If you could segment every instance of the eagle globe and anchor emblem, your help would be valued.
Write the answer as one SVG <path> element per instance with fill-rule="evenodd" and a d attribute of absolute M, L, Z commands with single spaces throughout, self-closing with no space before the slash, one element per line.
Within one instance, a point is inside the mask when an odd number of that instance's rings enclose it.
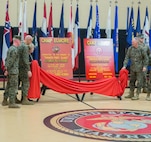
<path fill-rule="evenodd" d="M 58 53 L 60 50 L 61 49 L 57 46 L 53 46 L 55 47 L 52 47 L 52 52 L 54 53 Z"/>
<path fill-rule="evenodd" d="M 44 124 L 51 129 L 55 130 L 56 131 L 71 135 L 76 136 L 98 140 L 120 142 L 151 142 L 151 112 L 149 111 L 128 110 L 126 109 L 97 109 L 95 110 L 89 109 L 87 110 L 77 110 L 65 112 L 63 112 L 51 115 L 44 119 Z"/>

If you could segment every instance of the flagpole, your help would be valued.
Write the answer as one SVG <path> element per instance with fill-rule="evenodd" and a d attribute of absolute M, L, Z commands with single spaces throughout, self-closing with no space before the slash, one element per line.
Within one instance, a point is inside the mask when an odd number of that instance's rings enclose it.
<path fill-rule="evenodd" d="M 80 62 L 79 53 L 78 56 L 78 66 L 79 66 L 78 71 L 78 76 L 79 82 L 81 82 L 81 78 L 79 77 L 81 77 L 81 73 L 80 64 L 79 64 Z M 79 0 L 76 0 L 78 6 L 78 4 Z M 92 1 L 93 0 L 91 0 L 91 1 Z"/>

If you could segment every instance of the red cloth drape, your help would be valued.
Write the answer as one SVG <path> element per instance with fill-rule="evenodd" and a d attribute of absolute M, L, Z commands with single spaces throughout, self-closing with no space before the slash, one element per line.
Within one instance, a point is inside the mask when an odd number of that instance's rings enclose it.
<path fill-rule="evenodd" d="M 37 61 L 35 60 L 33 60 L 31 65 L 32 77 L 30 79 L 30 86 L 28 92 L 28 98 L 29 98 L 36 99 L 34 98 L 39 99 L 40 97 L 40 68 Z"/>
<path fill-rule="evenodd" d="M 39 67 L 38 65 L 39 64 L 34 61 L 32 62 L 32 66 L 34 69 L 32 70 L 33 78 L 34 76 L 36 81 L 37 80 L 36 84 L 33 83 L 31 77 L 31 85 L 30 89 L 35 91 L 35 94 L 37 94 L 38 86 L 40 91 L 40 88 L 38 84 L 39 83 L 40 85 L 40 82 L 49 88 L 53 90 L 61 93 L 70 94 L 76 94 L 90 92 L 96 93 L 109 96 L 121 96 L 124 92 L 125 88 L 127 85 L 128 72 L 126 69 L 122 69 L 119 73 L 119 77 L 118 78 L 114 77 L 110 78 L 97 80 L 93 82 L 77 82 L 70 80 L 65 79 L 48 73 Z M 28 98 L 29 98 L 33 95 L 31 94 L 30 93 Z M 34 91 L 30 91 L 33 93 Z M 34 86 L 36 85 L 37 87 Z M 38 70 L 40 71 L 37 71 Z"/>

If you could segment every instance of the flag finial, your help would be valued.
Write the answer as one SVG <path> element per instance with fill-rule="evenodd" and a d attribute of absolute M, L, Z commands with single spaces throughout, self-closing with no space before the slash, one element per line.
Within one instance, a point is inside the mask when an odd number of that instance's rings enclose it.
<path fill-rule="evenodd" d="M 112 2 L 111 0 L 110 0 L 109 4 L 110 2 L 110 7 Z"/>
<path fill-rule="evenodd" d="M 115 4 L 118 4 L 118 0 L 115 0 Z"/>
<path fill-rule="evenodd" d="M 139 6 L 141 4 L 140 0 L 138 2 Z"/>
<path fill-rule="evenodd" d="M 96 4 L 98 1 L 99 0 L 96 0 Z"/>
<path fill-rule="evenodd" d="M 93 1 L 94 0 L 90 0 L 91 4 Z"/>

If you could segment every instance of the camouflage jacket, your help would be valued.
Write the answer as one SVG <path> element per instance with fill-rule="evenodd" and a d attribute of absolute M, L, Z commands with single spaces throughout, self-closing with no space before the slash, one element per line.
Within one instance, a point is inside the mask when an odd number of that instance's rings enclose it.
<path fill-rule="evenodd" d="M 5 67 L 7 68 L 8 74 L 18 74 L 19 72 L 18 68 L 19 64 L 19 61 L 18 48 L 14 46 L 12 46 L 8 49 L 7 54 L 7 56 L 5 62 Z"/>
<path fill-rule="evenodd" d="M 29 56 L 29 49 L 27 45 L 26 44 L 22 42 L 21 46 L 19 48 L 19 70 L 27 72 L 30 71 L 30 67 Z"/>
<path fill-rule="evenodd" d="M 135 72 L 141 72 L 143 68 L 143 67 L 147 67 L 148 63 L 148 56 L 145 51 L 144 51 L 142 46 L 140 45 L 139 44 L 138 48 L 132 47 L 134 46 L 129 47 L 126 55 L 125 58 L 123 65 L 125 67 L 127 66 L 129 59 L 131 62 L 130 69 Z"/>
<path fill-rule="evenodd" d="M 149 57 L 150 54 L 150 47 L 149 46 L 144 44 L 145 43 L 140 43 L 140 45 L 141 45 L 143 49 Z"/>

